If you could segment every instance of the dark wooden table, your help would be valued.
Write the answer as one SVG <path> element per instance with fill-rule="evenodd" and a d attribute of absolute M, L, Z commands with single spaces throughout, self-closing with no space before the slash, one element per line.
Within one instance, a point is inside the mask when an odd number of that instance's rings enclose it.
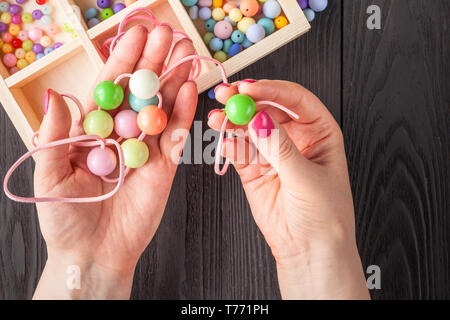
<path fill-rule="evenodd" d="M 358 247 L 365 267 L 373 264 L 381 266 L 382 288 L 371 292 L 375 299 L 412 298 L 429 299 L 450 297 L 450 172 L 449 161 L 450 49 L 450 0 L 330 0 L 330 6 L 312 25 L 312 31 L 236 75 L 233 79 L 256 78 L 284 79 L 301 83 L 319 96 L 328 107 L 341 125 L 345 138 L 355 203 Z M 132 299 L 276 299 L 280 297 L 273 258 L 254 222 L 238 177 L 232 169 L 225 177 L 217 177 L 209 165 L 183 165 L 179 169 L 162 223 L 154 239 L 141 258 L 136 270 Z M 8 200 L 2 192 L 0 198 L 0 299 L 31 299 L 46 260 L 46 251 L 33 205 L 18 204 Z M 0 114 L 0 172 L 2 180 L 7 168 L 26 150 L 2 108 Z M 12 184 L 12 188 L 31 195 L 33 166 L 30 161 L 19 169 Z M 367 30 L 367 7 L 372 4 L 380 5 L 382 15 L 382 30 Z M 195 120 L 206 120 L 208 111 L 216 104 L 202 94 Z"/>

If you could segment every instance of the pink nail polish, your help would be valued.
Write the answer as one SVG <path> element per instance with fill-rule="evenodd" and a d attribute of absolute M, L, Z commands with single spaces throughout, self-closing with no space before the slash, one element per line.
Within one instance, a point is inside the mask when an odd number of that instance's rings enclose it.
<path fill-rule="evenodd" d="M 240 82 L 252 83 L 256 83 L 257 81 L 258 80 L 250 79 L 245 79 Z"/>
<path fill-rule="evenodd" d="M 163 22 L 164 23 L 160 23 L 159 26 L 164 26 L 169 27 L 173 32 L 173 28 L 169 23 Z"/>
<path fill-rule="evenodd" d="M 214 92 L 215 94 L 219 88 L 223 86 L 230 87 L 231 87 L 231 85 L 227 83 L 222 83 L 215 87 Z"/>
<path fill-rule="evenodd" d="M 44 115 L 47 114 L 49 105 L 50 97 L 52 91 L 51 89 L 47 89 L 47 90 L 44 97 Z"/>
<path fill-rule="evenodd" d="M 221 109 L 215 109 L 211 110 L 208 114 L 208 120 L 210 118 L 213 113 L 218 112 L 223 110 Z"/>
<path fill-rule="evenodd" d="M 271 118 L 265 111 L 260 111 L 255 117 L 252 121 L 252 127 L 255 131 L 258 137 L 261 138 L 266 138 L 270 136 L 274 127 L 275 129 L 274 124 Z"/>

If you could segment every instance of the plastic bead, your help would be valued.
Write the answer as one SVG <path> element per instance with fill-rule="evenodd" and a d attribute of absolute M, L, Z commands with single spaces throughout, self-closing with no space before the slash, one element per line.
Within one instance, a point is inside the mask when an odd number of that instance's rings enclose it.
<path fill-rule="evenodd" d="M 30 39 L 37 42 L 38 41 L 42 38 L 43 34 L 43 31 L 41 29 L 37 28 L 33 28 L 31 29 L 30 29 L 28 34 Z"/>
<path fill-rule="evenodd" d="M 36 59 L 36 54 L 32 51 L 27 51 L 25 55 L 25 59 L 30 63 L 34 62 Z"/>
<path fill-rule="evenodd" d="M 195 5 L 196 3 L 197 5 L 198 0 L 181 0 L 184 5 L 188 7 L 191 7 Z"/>
<path fill-rule="evenodd" d="M 213 7 L 217 8 L 221 8 L 223 5 L 223 0 L 212 0 L 212 3 Z"/>
<path fill-rule="evenodd" d="M 8 28 L 6 24 L 2 22 L 0 22 L 0 32 L 5 32 Z"/>
<path fill-rule="evenodd" d="M 16 36 L 20 33 L 21 29 L 19 25 L 11 24 L 9 28 L 9 32 L 11 35 Z"/>
<path fill-rule="evenodd" d="M 212 38 L 209 44 L 210 49 L 215 52 L 221 50 L 223 47 L 223 40 L 218 38 Z"/>
<path fill-rule="evenodd" d="M 63 32 L 68 33 L 74 32 L 74 31 L 70 23 L 64 23 L 62 28 L 63 30 Z"/>
<path fill-rule="evenodd" d="M 28 35 L 27 31 L 23 30 L 20 32 L 19 33 L 17 37 L 22 41 L 28 40 Z"/>
<path fill-rule="evenodd" d="M 27 51 L 28 51 L 32 50 L 33 44 L 34 43 L 30 40 L 25 40 L 24 42 L 23 40 L 22 47 L 23 49 Z"/>
<path fill-rule="evenodd" d="M 51 35 L 55 35 L 59 33 L 60 31 L 60 29 L 58 25 L 56 24 L 51 24 L 47 29 L 47 34 Z"/>
<path fill-rule="evenodd" d="M 227 60 L 227 56 L 225 52 L 221 50 L 220 50 L 216 52 L 215 51 L 214 57 L 213 55 L 214 59 L 215 59 L 222 63 L 226 61 Z"/>
<path fill-rule="evenodd" d="M 255 24 L 255 20 L 253 18 L 249 17 L 243 17 L 238 23 L 238 29 L 245 34 L 247 30 L 250 25 Z"/>
<path fill-rule="evenodd" d="M 248 124 L 256 113 L 256 105 L 252 98 L 246 95 L 241 94 L 237 94 L 229 98 L 225 106 L 225 112 L 229 119 L 233 124 L 239 125 L 243 125 Z"/>
<path fill-rule="evenodd" d="M 207 20 L 211 18 L 211 10 L 207 7 L 201 7 L 199 11 L 199 18 L 202 20 Z"/>
<path fill-rule="evenodd" d="M 193 6 L 189 8 L 189 15 L 192 20 L 194 20 L 198 19 L 199 14 L 199 10 L 198 6 Z"/>
<path fill-rule="evenodd" d="M 127 7 L 122 3 L 116 3 L 113 8 L 113 11 L 115 14 L 121 11 Z"/>
<path fill-rule="evenodd" d="M 16 56 L 15 55 L 11 53 L 7 53 L 3 58 L 3 62 L 5 66 L 10 68 L 16 66 L 17 60 L 18 60 Z"/>
<path fill-rule="evenodd" d="M 12 53 L 14 49 L 10 43 L 4 43 L 2 46 L 2 52 L 6 54 L 8 53 Z"/>
<path fill-rule="evenodd" d="M 22 17 L 19 15 L 13 15 L 11 18 L 11 22 L 14 24 L 18 25 L 22 24 Z"/>
<path fill-rule="evenodd" d="M 44 5 L 46 2 L 46 0 L 36 0 L 36 3 L 39 5 Z"/>
<path fill-rule="evenodd" d="M 64 45 L 60 42 L 56 42 L 53 47 L 54 50 L 55 48 L 55 50 L 60 47 Z"/>
<path fill-rule="evenodd" d="M 255 16 L 258 12 L 259 8 L 259 4 L 258 4 L 257 0 L 242 0 L 240 4 L 240 9 L 243 15 L 249 17 Z"/>
<path fill-rule="evenodd" d="M 119 85 L 114 84 L 114 81 L 104 81 L 98 84 L 94 91 L 94 99 L 97 105 L 101 108 L 107 110 L 111 110 L 115 109 L 121 105 L 124 97 L 124 93 L 123 88 Z"/>
<path fill-rule="evenodd" d="M 97 0 L 97 5 L 98 7 L 103 9 L 108 8 L 109 8 L 111 4 L 110 1 L 111 0 Z"/>
<path fill-rule="evenodd" d="M 22 59 L 25 58 L 26 54 L 26 52 L 23 48 L 19 48 L 15 50 L 15 55 L 18 59 Z"/>
<path fill-rule="evenodd" d="M 243 48 L 248 48 L 254 44 L 246 37 L 245 38 L 241 45 L 242 45 Z"/>
<path fill-rule="evenodd" d="M 224 12 L 228 14 L 232 9 L 237 8 L 237 6 L 235 4 L 231 3 L 227 3 L 223 5 L 223 10 L 226 11 Z"/>
<path fill-rule="evenodd" d="M 316 12 L 320 12 L 326 9 L 326 8 L 328 4 L 328 0 L 309 0 L 309 6 L 312 10 Z"/>
<path fill-rule="evenodd" d="M 48 4 L 46 4 L 41 7 L 42 14 L 43 13 L 45 15 L 51 15 L 53 10 L 52 11 L 52 7 Z"/>
<path fill-rule="evenodd" d="M 198 3 L 199 6 L 202 7 L 208 7 L 212 6 L 212 0 L 199 0 Z"/>
<path fill-rule="evenodd" d="M 101 15 L 102 20 L 106 20 L 107 19 L 114 15 L 114 13 L 112 9 L 111 8 L 107 8 L 102 10 Z"/>
<path fill-rule="evenodd" d="M 140 111 L 138 115 L 137 122 L 139 127 L 145 134 L 150 135 L 157 135 L 161 133 L 165 128 L 167 124 L 167 115 L 164 110 L 157 107 L 158 106 L 152 106 L 148 106 L 144 108 Z"/>
<path fill-rule="evenodd" d="M 226 39 L 225 41 L 224 39 L 223 46 L 222 50 L 226 53 L 228 53 L 228 52 L 230 48 L 233 44 L 233 41 L 230 39 Z"/>
<path fill-rule="evenodd" d="M 10 43 L 13 39 L 14 37 L 8 32 L 4 32 L 2 35 L 2 40 L 6 43 Z"/>
<path fill-rule="evenodd" d="M 42 24 L 48 25 L 52 24 L 53 20 L 52 19 L 49 15 L 46 15 L 42 16 L 41 20 L 40 20 Z"/>
<path fill-rule="evenodd" d="M 225 21 L 220 21 L 216 23 L 214 27 L 214 33 L 216 36 L 217 37 L 223 40 L 230 38 L 231 35 L 233 31 L 233 27 L 232 26 L 229 22 Z"/>
<path fill-rule="evenodd" d="M 48 36 L 43 36 L 40 40 L 40 44 L 45 47 L 47 47 L 51 45 L 52 43 L 52 39 Z"/>
<path fill-rule="evenodd" d="M 7 24 L 11 23 L 11 14 L 7 12 L 3 13 L 2 14 L 0 17 L 0 21 L 6 24 Z"/>
<path fill-rule="evenodd" d="M 245 37 L 244 33 L 238 30 L 234 30 L 231 36 L 231 40 L 235 43 L 242 43 L 244 41 Z"/>
<path fill-rule="evenodd" d="M 283 16 L 281 16 L 277 17 L 274 21 L 275 25 L 277 29 L 281 29 L 287 25 L 288 23 L 287 18 Z"/>
<path fill-rule="evenodd" d="M 280 15 L 281 11 L 281 7 L 277 1 L 273 0 L 269 0 L 263 4 L 263 14 L 268 18 L 274 19 Z"/>
<path fill-rule="evenodd" d="M 28 13 L 24 13 L 21 18 L 22 22 L 25 23 L 29 23 L 33 22 L 33 19 L 32 14 Z"/>
<path fill-rule="evenodd" d="M 91 28 L 99 24 L 100 22 L 100 20 L 96 18 L 93 18 L 89 20 L 88 23 L 88 28 Z"/>
<path fill-rule="evenodd" d="M 37 9 L 32 12 L 32 16 L 34 20 L 40 20 L 44 14 L 43 13 L 41 10 Z"/>
<path fill-rule="evenodd" d="M 19 59 L 17 62 L 17 68 L 22 69 L 23 69 L 29 65 L 28 61 L 24 59 Z"/>
<path fill-rule="evenodd" d="M 14 15 L 14 14 L 18 14 L 20 13 L 22 8 L 18 5 L 14 4 L 11 4 L 9 8 L 9 12 Z"/>
<path fill-rule="evenodd" d="M 225 19 L 223 20 L 229 22 L 234 28 L 237 24 L 237 23 L 231 20 L 229 16 L 227 16 L 224 18 Z"/>
<path fill-rule="evenodd" d="M 303 9 L 303 14 L 304 12 L 305 16 L 308 21 L 308 22 L 312 22 L 315 18 L 315 13 L 312 9 L 308 8 L 304 10 Z"/>
<path fill-rule="evenodd" d="M 1 1 L 3 2 L 0 2 L 0 11 L 3 12 L 8 12 L 9 10 L 9 3 L 5 1 Z"/>
<path fill-rule="evenodd" d="M 97 135 L 103 138 L 106 138 L 113 132 L 114 122 L 110 114 L 105 111 L 101 110 L 94 110 L 87 114 L 83 123 L 83 127 L 86 134 L 90 134 Z"/>
<path fill-rule="evenodd" d="M 213 19 L 208 19 L 205 23 L 205 29 L 209 32 L 215 31 L 214 30 L 214 28 L 217 22 Z"/>
<path fill-rule="evenodd" d="M 138 140 L 134 138 L 126 140 L 121 146 L 124 154 L 125 166 L 129 168 L 134 168 L 134 169 L 142 167 L 147 161 L 149 157 L 149 151 L 148 147 L 145 143 Z"/>
<path fill-rule="evenodd" d="M 242 19 L 243 16 L 241 11 L 237 8 L 233 8 L 229 13 L 229 16 L 232 21 L 237 23 L 238 22 Z"/>
<path fill-rule="evenodd" d="M 221 8 L 215 8 L 212 12 L 212 18 L 217 21 L 220 21 L 224 19 L 225 17 L 225 13 L 223 9 Z"/>
<path fill-rule="evenodd" d="M 155 96 L 149 99 L 140 99 L 135 96 L 130 92 L 129 97 L 129 103 L 131 107 L 134 111 L 139 112 L 144 108 L 150 105 L 158 105 L 159 101 L 159 97 Z"/>
<path fill-rule="evenodd" d="M 310 0 L 297 0 L 297 1 L 303 11 L 305 9 L 308 7 L 308 1 Z"/>
<path fill-rule="evenodd" d="M 47 55 L 54 51 L 55 50 L 51 47 L 48 47 L 44 49 L 44 55 Z"/>
<path fill-rule="evenodd" d="M 40 53 L 36 55 L 36 60 L 38 60 L 44 57 L 45 55 L 42 53 Z"/>
<path fill-rule="evenodd" d="M 272 19 L 266 18 L 265 17 L 258 20 L 257 24 L 261 25 L 264 28 L 266 36 L 270 35 L 271 34 L 275 31 L 275 25 Z"/>
<path fill-rule="evenodd" d="M 84 16 L 86 20 L 89 20 L 98 16 L 98 12 L 99 13 L 97 9 L 93 7 L 88 8 L 85 12 L 84 15 Z"/>
<path fill-rule="evenodd" d="M 129 84 L 130 91 L 138 98 L 143 99 L 150 99 L 156 95 L 160 88 L 160 82 L 158 77 L 153 71 L 146 69 L 142 69 L 133 73 L 130 79 Z"/>
<path fill-rule="evenodd" d="M 137 124 L 137 119 L 138 115 L 135 111 L 131 110 L 123 110 L 117 114 L 114 118 L 114 129 L 117 135 L 126 139 L 131 138 L 138 137 L 141 132 Z"/>
<path fill-rule="evenodd" d="M 112 173 L 115 169 L 117 165 L 117 159 L 115 153 L 111 149 L 107 147 L 103 148 L 99 147 L 96 147 L 89 152 L 87 159 L 87 165 L 90 171 L 94 174 L 98 176 L 106 176 Z"/>
<path fill-rule="evenodd" d="M 248 40 L 254 43 L 261 41 L 265 36 L 265 31 L 263 27 L 261 25 L 257 24 L 253 24 L 248 27 L 246 34 Z"/>
<path fill-rule="evenodd" d="M 228 53 L 231 57 L 236 55 L 242 51 L 242 46 L 240 44 L 236 43 L 234 43 L 230 48 L 228 52 Z"/>
<path fill-rule="evenodd" d="M 214 88 L 210 89 L 208 92 L 208 96 L 211 100 L 215 100 L 216 99 L 215 97 L 215 93 Z"/>
<path fill-rule="evenodd" d="M 208 45 L 209 45 L 211 40 L 214 38 L 214 34 L 211 32 L 207 32 L 203 37 L 204 42 Z"/>
<path fill-rule="evenodd" d="M 36 54 L 41 53 L 43 53 L 44 49 L 44 48 L 41 44 L 37 43 L 35 43 L 32 47 L 32 51 L 36 53 Z"/>
<path fill-rule="evenodd" d="M 12 40 L 11 43 L 11 44 L 15 49 L 23 47 L 22 46 L 22 41 L 20 39 L 16 38 Z"/>

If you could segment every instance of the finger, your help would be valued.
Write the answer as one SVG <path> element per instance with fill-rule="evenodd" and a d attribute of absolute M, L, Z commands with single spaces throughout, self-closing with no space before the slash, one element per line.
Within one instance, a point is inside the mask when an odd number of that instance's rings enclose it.
<path fill-rule="evenodd" d="M 261 101 L 266 100 L 276 102 L 284 106 L 297 113 L 300 117 L 298 122 L 303 123 L 312 123 L 322 118 L 325 121 L 335 121 L 333 117 L 322 102 L 311 92 L 300 85 L 292 82 L 275 80 L 260 80 L 254 83 L 246 82 L 240 82 L 238 86 L 239 93 L 248 95 L 256 101 Z M 283 123 L 292 119 L 283 111 L 270 107 L 264 107 L 257 110 L 266 110 L 273 116 L 276 121 Z"/>
<path fill-rule="evenodd" d="M 249 131 L 251 139 L 258 150 L 276 171 L 283 183 L 290 187 L 296 188 L 300 182 L 309 181 L 314 181 L 313 175 L 316 170 L 312 170 L 315 164 L 307 160 L 298 150 L 295 145 L 281 125 L 271 118 L 269 114 L 264 111 L 260 111 L 249 124 Z"/>
<path fill-rule="evenodd" d="M 127 32 L 119 41 L 112 54 L 107 61 L 102 71 L 96 80 L 95 85 L 92 89 L 87 101 L 86 112 L 89 112 L 97 108 L 93 97 L 93 93 L 96 85 L 106 80 L 115 80 L 120 75 L 126 73 L 132 73 L 139 59 L 140 58 L 146 42 L 148 33 L 145 27 L 138 25 L 127 31 Z M 122 87 L 125 87 L 125 81 L 121 83 Z"/>
<path fill-rule="evenodd" d="M 177 97 L 178 92 L 181 87 L 188 79 L 190 71 L 192 67 L 192 62 L 186 62 L 171 72 L 167 78 L 163 81 L 162 88 L 161 92 L 164 99 L 163 105 L 169 117 L 170 117 L 173 105 Z M 175 64 L 184 57 L 195 54 L 195 50 L 191 40 L 184 39 L 177 42 L 174 47 L 171 57 L 168 64 L 168 69 Z"/>
<path fill-rule="evenodd" d="M 148 69 L 153 71 L 159 76 L 169 53 L 173 39 L 173 31 L 169 26 L 163 25 L 156 28 L 149 34 L 148 34 L 146 43 L 142 53 L 142 56 L 137 64 L 136 69 Z"/>
<path fill-rule="evenodd" d="M 174 163 L 178 163 L 179 159 L 195 115 L 198 97 L 198 93 L 196 83 L 193 81 L 185 82 L 180 89 L 177 96 L 174 107 L 167 126 L 161 137 L 160 144 L 161 151 L 165 155 L 167 159 L 171 159 Z"/>
<path fill-rule="evenodd" d="M 208 122 L 208 126 L 213 129 L 217 131 L 220 131 L 224 120 L 225 118 L 225 112 L 222 110 L 212 110 L 215 111 L 209 114 Z M 239 126 L 234 124 L 229 121 L 227 123 L 226 131 L 236 135 L 239 136 L 244 136 L 247 130 L 247 126 Z"/>
<path fill-rule="evenodd" d="M 239 93 L 237 83 L 233 84 L 222 84 L 218 85 L 215 89 L 215 96 L 217 101 L 225 105 L 229 98 L 234 95 Z"/>
<path fill-rule="evenodd" d="M 71 116 L 70 111 L 65 101 L 59 94 L 52 90 L 48 90 L 45 97 L 46 108 L 47 112 L 44 117 L 40 128 L 38 141 L 40 146 L 59 140 L 68 138 L 71 126 Z M 51 175 L 58 180 L 69 172 L 71 168 L 69 157 L 69 144 L 66 144 L 48 149 L 44 149 L 36 153 L 36 173 L 41 176 Z"/>

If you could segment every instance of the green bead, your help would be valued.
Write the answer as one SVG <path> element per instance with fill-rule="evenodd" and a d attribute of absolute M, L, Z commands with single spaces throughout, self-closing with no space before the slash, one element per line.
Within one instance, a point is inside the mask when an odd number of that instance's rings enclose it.
<path fill-rule="evenodd" d="M 211 32 L 206 32 L 203 37 L 204 41 L 208 46 L 210 42 L 214 37 L 214 34 Z"/>
<path fill-rule="evenodd" d="M 256 112 L 256 105 L 253 99 L 246 95 L 241 94 L 237 94 L 229 98 L 225 106 L 225 110 L 226 114 L 231 122 L 237 125 L 244 125 L 249 123 L 252 119 Z"/>
<path fill-rule="evenodd" d="M 147 161 L 149 157 L 149 151 L 148 147 L 146 143 L 142 142 L 135 138 L 131 138 L 133 139 L 129 139 L 122 143 L 122 148 L 124 155 L 125 162 L 125 166 L 129 168 L 138 168 L 143 166 Z"/>
<path fill-rule="evenodd" d="M 103 138 L 107 138 L 112 132 L 114 127 L 114 123 L 113 119 L 110 114 L 105 111 L 101 110 L 96 110 L 89 113 L 85 118 L 83 124 L 84 130 L 86 134 L 92 134 L 97 135 Z"/>
<path fill-rule="evenodd" d="M 25 23 L 29 23 L 33 22 L 33 18 L 31 14 L 32 13 L 24 13 L 22 16 L 22 22 Z"/>
<path fill-rule="evenodd" d="M 124 94 L 123 89 L 120 85 L 115 85 L 113 81 L 104 81 L 98 84 L 94 92 L 94 99 L 97 105 L 101 108 L 107 110 L 111 110 L 115 109 L 121 105 L 124 98 Z"/>
<path fill-rule="evenodd" d="M 26 40 L 22 42 L 22 47 L 25 51 L 29 51 L 32 50 L 33 44 L 34 44 L 33 41 L 30 40 Z"/>
<path fill-rule="evenodd" d="M 215 59 L 222 63 L 226 61 L 227 60 L 227 56 L 225 52 L 220 50 L 220 51 L 215 52 L 214 56 L 214 60 Z"/>
<path fill-rule="evenodd" d="M 109 8 L 106 8 L 102 10 L 101 15 L 102 20 L 105 20 L 109 18 L 114 15 L 114 13 L 113 9 Z"/>

